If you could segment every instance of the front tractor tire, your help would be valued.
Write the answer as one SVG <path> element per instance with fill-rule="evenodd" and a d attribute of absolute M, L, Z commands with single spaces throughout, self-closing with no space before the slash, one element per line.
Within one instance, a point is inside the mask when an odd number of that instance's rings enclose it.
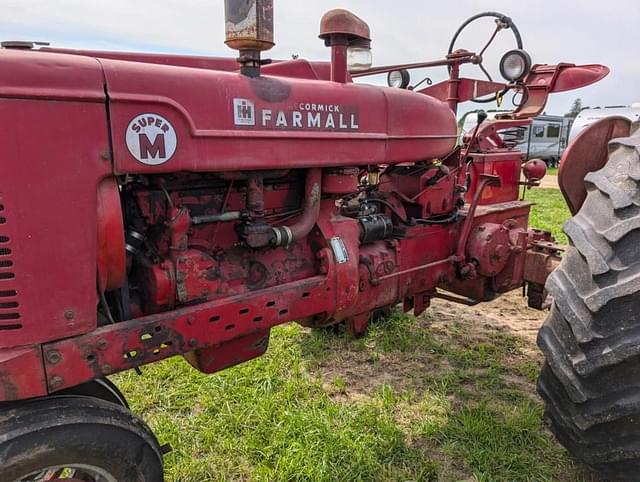
<path fill-rule="evenodd" d="M 563 227 L 572 242 L 561 264 L 548 279 L 546 287 L 554 299 L 553 307 L 538 336 L 538 344 L 545 356 L 546 361 L 538 381 L 538 390 L 545 403 L 545 417 L 557 438 L 573 456 L 609 480 L 639 480 L 640 472 L 640 130 L 630 137 L 614 140 L 610 145 L 609 159 L 604 168 L 586 175 L 587 197 L 579 212 Z"/>
<path fill-rule="evenodd" d="M 67 480 L 95 482 L 162 482 L 163 474 L 161 450 L 154 435 L 146 425 L 125 408 L 115 403 L 86 396 L 69 396 L 65 395 L 23 402 L 13 406 L 3 407 L 0 411 L 0 482 L 30 482 Z"/>

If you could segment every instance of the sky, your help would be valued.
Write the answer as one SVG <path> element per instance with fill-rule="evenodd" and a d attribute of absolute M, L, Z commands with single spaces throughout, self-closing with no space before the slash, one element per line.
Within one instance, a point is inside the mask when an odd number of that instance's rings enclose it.
<path fill-rule="evenodd" d="M 541 0 L 533 1 L 495 0 L 491 1 L 467 0 L 436 2 L 432 0 L 274 0 L 275 34 L 276 47 L 264 56 L 274 58 L 289 58 L 294 54 L 312 60 L 329 60 L 329 51 L 317 37 L 321 15 L 331 8 L 347 8 L 368 22 L 372 31 L 374 64 L 383 65 L 436 59 L 444 57 L 452 34 L 466 18 L 483 11 L 498 11 L 511 17 L 520 30 L 525 48 L 536 63 L 606 64 L 612 73 L 598 84 L 575 91 L 553 95 L 546 109 L 547 114 L 562 114 L 568 111 L 574 100 L 579 97 L 585 106 L 625 105 L 640 101 L 640 61 L 637 52 L 640 41 L 640 0 Z M 47 41 L 57 47 L 234 56 L 234 52 L 224 45 L 224 0 L 1 0 L 0 38 L 4 40 L 30 40 Z M 479 51 L 495 28 L 489 19 L 475 23 L 461 38 L 457 47 Z M 503 53 L 515 46 L 511 31 L 503 31 L 485 55 L 485 64 L 498 79 L 498 62 Z M 440 68 L 413 74 L 412 80 L 417 81 L 427 75 L 435 82 L 445 79 L 446 71 Z M 476 67 L 465 66 L 463 76 L 483 78 Z M 463 110 L 476 107 L 472 104 L 467 104 Z M 506 99 L 504 107 L 510 106 L 511 100 Z M 380 77 L 371 82 L 384 82 Z"/>

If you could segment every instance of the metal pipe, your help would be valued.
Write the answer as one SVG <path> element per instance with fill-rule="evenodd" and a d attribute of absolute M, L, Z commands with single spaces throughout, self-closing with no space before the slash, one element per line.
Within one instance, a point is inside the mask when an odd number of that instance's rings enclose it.
<path fill-rule="evenodd" d="M 259 173 L 254 175 L 250 175 L 247 181 L 247 189 L 246 200 L 250 218 L 255 221 L 263 218 L 265 209 L 264 200 L 264 189 L 263 178 Z"/>
<path fill-rule="evenodd" d="M 377 282 L 383 281 L 389 279 L 403 275 L 426 269 L 435 267 L 443 264 L 452 263 L 456 261 L 456 257 L 450 257 L 445 259 L 429 263 L 411 268 L 385 275 L 379 277 L 374 279 Z"/>
<path fill-rule="evenodd" d="M 312 168 L 307 171 L 305 187 L 305 196 L 303 210 L 302 214 L 295 224 L 287 226 L 272 227 L 273 238 L 271 244 L 275 246 L 285 246 L 303 238 L 307 236 L 318 220 L 320 209 L 322 172 L 321 168 Z"/>
<path fill-rule="evenodd" d="M 447 294 L 440 291 L 436 291 L 432 298 L 436 298 L 454 302 L 460 304 L 468 306 L 474 306 L 479 305 L 480 301 L 469 298 L 452 295 Z"/>
<path fill-rule="evenodd" d="M 457 113 L 457 106 L 460 101 L 459 92 L 459 88 L 461 81 L 459 76 L 460 70 L 459 63 L 451 64 L 450 77 L 448 81 L 447 102 L 449 106 L 454 113 Z"/>
<path fill-rule="evenodd" d="M 342 42 L 336 42 L 331 47 L 331 78 L 332 82 L 347 83 L 347 56 L 348 42 L 345 37 Z"/>
<path fill-rule="evenodd" d="M 409 70 L 413 69 L 434 67 L 441 66 L 450 66 L 456 64 L 461 64 L 472 63 L 477 56 L 475 53 L 470 52 L 463 56 L 452 59 L 444 59 L 433 61 L 405 64 L 400 64 L 375 67 L 364 71 L 350 74 L 353 77 L 360 77 L 385 73 L 392 71 L 404 69 Z"/>
<path fill-rule="evenodd" d="M 242 214 L 240 211 L 230 211 L 217 214 L 197 216 L 193 217 L 191 221 L 192 225 L 208 224 L 212 223 L 221 222 L 235 221 L 240 219 Z"/>

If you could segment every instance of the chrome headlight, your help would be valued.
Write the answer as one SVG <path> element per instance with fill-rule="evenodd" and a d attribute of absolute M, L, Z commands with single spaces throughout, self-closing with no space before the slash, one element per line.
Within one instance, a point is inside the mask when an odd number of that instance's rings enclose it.
<path fill-rule="evenodd" d="M 519 49 L 513 49 L 515 50 L 508 51 L 502 58 L 500 62 L 500 70 L 502 77 L 511 82 L 516 82 L 522 80 L 530 71 L 532 63 L 531 58 L 526 51 Z"/>
<path fill-rule="evenodd" d="M 388 86 L 394 88 L 406 89 L 409 85 L 410 81 L 410 73 L 406 70 L 398 70 L 396 71 L 392 71 L 388 73 L 387 80 Z"/>

